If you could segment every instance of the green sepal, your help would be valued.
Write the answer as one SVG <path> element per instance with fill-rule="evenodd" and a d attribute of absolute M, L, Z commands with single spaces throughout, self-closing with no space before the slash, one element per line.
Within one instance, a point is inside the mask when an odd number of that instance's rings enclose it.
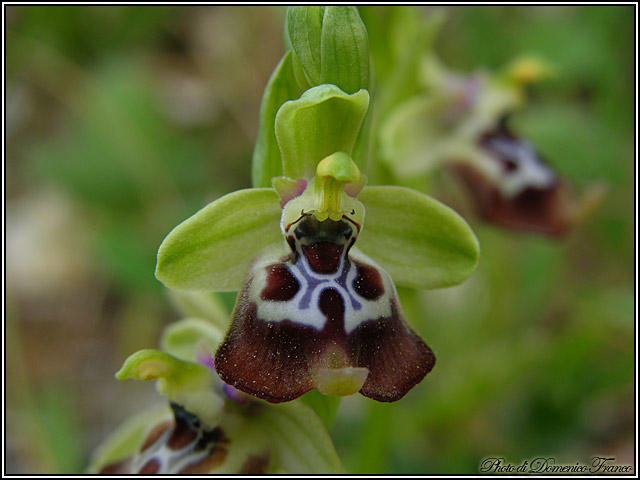
<path fill-rule="evenodd" d="M 355 245 L 388 272 L 397 284 L 425 289 L 441 288 L 458 284 L 465 280 L 476 268 L 479 255 L 479 245 L 475 235 L 465 220 L 452 209 L 428 196 L 407 188 L 394 186 L 374 186 L 363 189 L 358 198 L 365 205 L 366 213 L 364 225 Z"/>
<path fill-rule="evenodd" d="M 223 340 L 226 329 L 222 330 L 218 326 L 200 318 L 187 318 L 172 323 L 165 328 L 160 339 L 160 346 L 163 350 L 176 357 L 182 360 L 194 362 L 197 361 L 197 345 L 200 343 L 204 344 L 206 351 L 212 353 Z"/>
<path fill-rule="evenodd" d="M 365 90 L 361 90 L 354 94 L 348 95 L 334 85 L 320 85 L 305 92 L 298 100 L 286 102 L 280 109 L 276 117 L 275 131 L 282 156 L 284 176 L 295 179 L 310 179 L 315 175 L 316 167 L 319 161 L 335 152 L 341 151 L 351 156 L 369 105 L 369 93 Z"/>
<path fill-rule="evenodd" d="M 338 474 L 343 472 L 342 464 L 336 452 L 332 441 L 322 421 L 311 408 L 298 401 L 283 404 L 267 405 L 257 410 L 254 417 L 263 429 L 268 437 L 271 445 L 274 464 L 282 470 L 292 474 Z"/>
<path fill-rule="evenodd" d="M 275 119 L 277 112 L 284 102 L 298 98 L 300 92 L 294 75 L 291 52 L 287 52 L 276 67 L 269 80 L 263 95 L 260 111 L 259 129 L 252 159 L 252 186 L 257 187 L 269 187 L 271 178 L 282 175 L 282 161 L 275 134 Z"/>
<path fill-rule="evenodd" d="M 220 295 L 212 292 L 198 291 L 184 291 L 168 289 L 166 291 L 173 307 L 180 313 L 182 317 L 192 317 L 204 319 L 224 331 L 228 328 L 230 313 L 222 300 Z"/>
<path fill-rule="evenodd" d="M 300 86 L 315 86 L 321 84 L 321 52 L 322 26 L 325 9 L 323 6 L 292 6 L 287 9 L 286 26 L 287 43 L 291 46 L 296 73 Z"/>
<path fill-rule="evenodd" d="M 213 370 L 208 367 L 192 362 L 181 360 L 167 353 L 153 349 L 144 349 L 133 354 L 127 358 L 122 367 L 115 375 L 118 380 L 133 379 L 146 381 L 157 380 L 156 389 L 171 401 L 183 406 L 187 410 L 195 414 L 201 420 L 209 425 L 216 425 L 222 413 L 224 399 L 214 391 L 213 384 L 215 377 Z"/>
<path fill-rule="evenodd" d="M 379 132 L 381 159 L 390 165 L 395 175 L 402 179 L 414 177 L 428 172 L 434 168 L 438 167 L 450 156 L 468 149 L 468 139 L 457 136 L 455 131 L 456 125 L 446 119 L 446 113 L 451 104 L 451 100 L 443 96 L 427 95 L 418 95 L 403 103 L 393 110 L 381 124 Z"/>
<path fill-rule="evenodd" d="M 251 262 L 260 251 L 269 247 L 287 254 L 288 249 L 282 237 L 279 225 L 281 210 L 278 196 L 272 188 L 239 190 L 224 196 L 211 203 L 173 229 L 160 246 L 157 257 L 156 276 L 167 287 L 182 290 L 236 291 L 240 289 L 248 272 Z"/>
<path fill-rule="evenodd" d="M 329 6 L 325 8 L 322 29 L 321 54 L 321 83 L 335 84 L 347 93 L 354 93 L 361 89 L 370 89 L 370 71 L 368 37 L 366 29 L 359 15 L 357 8 L 352 6 Z"/>

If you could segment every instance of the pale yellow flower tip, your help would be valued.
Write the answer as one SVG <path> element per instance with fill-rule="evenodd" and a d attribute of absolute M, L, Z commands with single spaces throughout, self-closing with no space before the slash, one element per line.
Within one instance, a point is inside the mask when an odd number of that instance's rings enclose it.
<path fill-rule="evenodd" d="M 514 60 L 506 69 L 506 77 L 513 82 L 520 85 L 524 85 L 534 83 L 552 77 L 554 74 L 554 69 L 549 63 L 539 58 L 528 56 Z"/>
<path fill-rule="evenodd" d="M 364 384 L 369 373 L 368 368 L 356 367 L 348 367 L 337 369 L 319 369 L 316 379 L 316 389 L 325 395 L 334 396 L 346 396 L 358 393 Z"/>

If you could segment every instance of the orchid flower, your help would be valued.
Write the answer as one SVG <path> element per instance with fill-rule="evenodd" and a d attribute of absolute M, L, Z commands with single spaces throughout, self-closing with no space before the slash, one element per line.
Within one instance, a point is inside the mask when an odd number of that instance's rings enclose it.
<path fill-rule="evenodd" d="M 231 326 L 214 359 L 220 378 L 242 391 L 274 403 L 292 400 L 313 389 L 332 395 L 362 394 L 379 401 L 394 401 L 401 398 L 431 370 L 436 360 L 432 351 L 405 321 L 393 281 L 417 288 L 438 288 L 458 284 L 475 270 L 479 249 L 477 240 L 467 223 L 451 209 L 428 196 L 400 186 L 365 186 L 366 179 L 351 156 L 368 108 L 369 94 L 364 88 L 350 95 L 333 85 L 322 85 L 309 89 L 297 100 L 285 102 L 278 111 L 274 124 L 285 176 L 273 178 L 273 188 L 254 188 L 233 192 L 215 201 L 175 228 L 159 248 L 156 275 L 169 289 L 225 291 L 240 290 Z"/>
<path fill-rule="evenodd" d="M 366 32 L 354 7 L 293 7 L 288 10 L 287 52 L 269 81 L 262 104 L 260 130 L 253 160 L 254 187 L 220 197 L 170 231 L 158 250 L 156 277 L 172 290 L 179 306 L 196 315 L 168 326 L 161 340 L 162 350 L 148 349 L 131 354 L 115 377 L 119 379 L 157 380 L 157 390 L 168 398 L 170 408 L 147 412 L 115 432 L 96 453 L 89 471 L 96 473 L 341 473 L 342 467 L 325 428 L 335 411 L 323 395 L 340 396 L 358 393 L 385 403 L 399 399 L 420 382 L 435 364 L 435 354 L 405 320 L 394 282 L 418 288 L 440 288 L 460 283 L 475 270 L 479 252 L 477 239 L 465 221 L 453 210 L 430 197 L 401 186 L 366 186 L 367 178 L 361 171 L 367 155 L 370 74 Z M 210 292 L 239 291 L 230 327 L 219 307 L 206 300 Z M 289 402 L 315 389 L 299 402 Z"/>
<path fill-rule="evenodd" d="M 438 288 L 458 284 L 474 271 L 479 253 L 478 241 L 465 221 L 451 209 L 427 196 L 407 188 L 391 186 L 366 186 L 366 177 L 360 169 L 366 161 L 371 77 L 366 30 L 355 7 L 334 6 L 330 7 L 289 7 L 287 14 L 287 52 L 269 80 L 262 103 L 260 129 L 253 159 L 254 188 L 233 192 L 213 202 L 172 230 L 159 248 L 156 275 L 168 288 L 181 290 L 240 291 L 229 330 L 215 355 L 215 369 L 226 383 L 246 393 L 273 403 L 288 402 L 314 389 L 329 395 L 341 396 L 356 393 L 384 402 L 399 400 L 433 368 L 436 356 L 404 319 L 394 283 L 420 288 Z"/>
<path fill-rule="evenodd" d="M 480 71 L 467 76 L 448 70 L 432 55 L 424 56 L 420 73 L 421 91 L 399 105 L 383 120 L 380 130 L 381 156 L 399 179 L 412 179 L 442 166 L 467 188 L 473 209 L 486 220 L 505 228 L 554 236 L 564 235 L 597 202 L 602 193 L 600 187 L 592 188 L 580 201 L 571 193 L 567 185 L 543 159 L 531 143 L 515 135 L 507 125 L 507 118 L 523 105 L 525 97 L 523 86 L 551 75 L 551 68 L 539 59 L 528 57 L 519 58 L 498 74 Z"/>

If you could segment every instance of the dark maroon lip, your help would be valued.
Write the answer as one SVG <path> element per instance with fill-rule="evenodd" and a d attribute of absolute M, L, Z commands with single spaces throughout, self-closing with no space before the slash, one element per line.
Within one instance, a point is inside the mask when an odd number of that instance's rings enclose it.
<path fill-rule="evenodd" d="M 348 335 L 344 330 L 344 301 L 334 289 L 326 289 L 321 296 L 319 307 L 328 320 L 322 331 L 287 318 L 278 322 L 263 321 L 257 315 L 257 304 L 251 301 L 244 302 L 239 305 L 239 312 L 225 340 L 216 353 L 216 371 L 224 382 L 244 392 L 272 403 L 289 402 L 314 388 L 313 372 L 318 368 L 322 368 L 328 352 L 336 353 L 335 358 L 342 366 L 363 367 L 369 369 L 369 376 L 359 392 L 363 395 L 381 402 L 393 402 L 402 398 L 432 370 L 436 362 L 434 353 L 405 321 L 395 301 L 391 299 L 392 313 L 390 317 L 373 318 L 363 323 Z M 247 288 L 241 295 L 247 300 Z"/>

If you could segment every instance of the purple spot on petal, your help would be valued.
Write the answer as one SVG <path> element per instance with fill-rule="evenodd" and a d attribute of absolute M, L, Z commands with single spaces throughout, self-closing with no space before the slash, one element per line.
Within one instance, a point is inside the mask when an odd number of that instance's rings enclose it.
<path fill-rule="evenodd" d="M 249 400 L 249 396 L 243 392 L 239 390 L 228 384 L 224 384 L 223 388 L 225 393 L 229 398 L 232 401 L 237 404 L 244 405 L 248 404 Z"/>
<path fill-rule="evenodd" d="M 196 349 L 196 359 L 197 363 L 201 364 L 215 370 L 214 360 L 211 351 L 210 353 L 206 347 L 207 346 L 199 345 Z"/>
<path fill-rule="evenodd" d="M 301 179 L 296 182 L 296 185 L 292 187 L 285 193 L 281 195 L 280 205 L 282 208 L 292 199 L 297 197 L 303 193 L 307 186 L 307 180 Z"/>

